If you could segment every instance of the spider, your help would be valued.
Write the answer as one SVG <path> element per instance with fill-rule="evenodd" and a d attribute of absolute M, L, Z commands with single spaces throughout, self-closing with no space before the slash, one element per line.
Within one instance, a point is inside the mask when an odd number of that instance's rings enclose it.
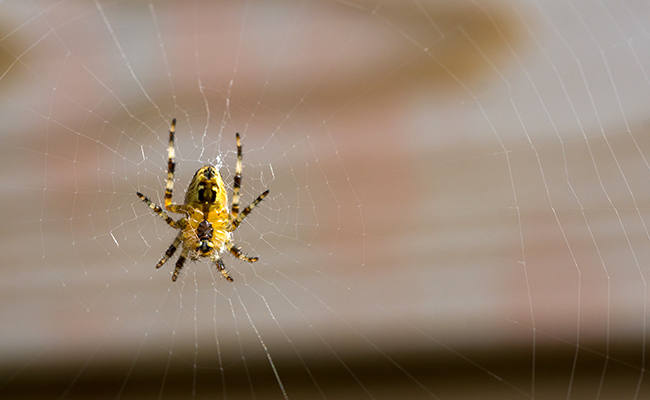
<path fill-rule="evenodd" d="M 164 199 L 166 211 L 182 214 L 186 216 L 175 221 L 159 206 L 150 201 L 146 196 L 139 192 L 137 194 L 154 212 L 165 220 L 172 227 L 180 230 L 176 238 L 156 265 L 157 269 L 163 266 L 173 255 L 182 243 L 183 248 L 175 266 L 171 281 L 175 282 L 187 259 L 196 260 L 200 257 L 206 257 L 213 261 L 220 272 L 229 282 L 233 282 L 218 254 L 227 249 L 233 256 L 250 263 L 257 261 L 259 257 L 250 257 L 242 253 L 240 248 L 232 244 L 232 232 L 241 224 L 244 219 L 268 194 L 269 190 L 265 191 L 239 213 L 242 164 L 242 149 L 240 135 L 236 133 L 237 157 L 233 188 L 232 206 L 228 209 L 226 188 L 220 174 L 214 166 L 208 165 L 201 168 L 194 174 L 186 193 L 184 204 L 172 204 L 172 195 L 174 180 L 175 160 L 174 138 L 176 119 L 173 119 L 169 130 L 168 167 L 167 181 Z"/>

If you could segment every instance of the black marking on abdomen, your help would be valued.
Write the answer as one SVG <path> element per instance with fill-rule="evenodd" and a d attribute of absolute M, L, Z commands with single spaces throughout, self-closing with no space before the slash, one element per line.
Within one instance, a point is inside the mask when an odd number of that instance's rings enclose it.
<path fill-rule="evenodd" d="M 199 202 L 208 203 L 214 203 L 216 200 L 216 191 L 212 188 L 207 189 L 203 188 L 198 190 L 198 198 Z"/>

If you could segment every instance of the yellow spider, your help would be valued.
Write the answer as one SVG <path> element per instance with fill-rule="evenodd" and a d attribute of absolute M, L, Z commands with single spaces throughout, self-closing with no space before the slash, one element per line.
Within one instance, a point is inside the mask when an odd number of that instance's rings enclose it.
<path fill-rule="evenodd" d="M 149 207 L 172 227 L 180 230 L 178 235 L 157 264 L 156 268 L 162 267 L 176 251 L 179 245 L 183 245 L 182 252 L 176 263 L 172 281 L 176 280 L 188 256 L 193 260 L 203 257 L 211 258 L 220 272 L 228 281 L 233 282 L 218 254 L 227 249 L 237 258 L 251 263 L 257 261 L 259 257 L 249 257 L 241 252 L 241 249 L 232 243 L 232 233 L 249 213 L 267 196 L 269 190 L 265 191 L 239 214 L 239 194 L 241 187 L 242 157 L 242 148 L 239 133 L 236 134 L 237 150 L 237 160 L 233 188 L 232 207 L 228 209 L 226 188 L 220 174 L 214 166 L 208 165 L 201 168 L 196 172 L 188 187 L 184 203 L 180 205 L 172 204 L 172 194 L 174 179 L 175 162 L 174 139 L 176 119 L 172 119 L 168 151 L 168 173 L 165 194 L 165 208 L 171 212 L 186 215 L 176 222 L 159 206 L 153 203 L 140 192 L 136 193 Z"/>

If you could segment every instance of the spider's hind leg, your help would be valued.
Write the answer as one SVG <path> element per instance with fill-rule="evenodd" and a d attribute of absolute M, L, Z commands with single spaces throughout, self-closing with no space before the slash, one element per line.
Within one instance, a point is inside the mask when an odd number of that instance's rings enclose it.
<path fill-rule="evenodd" d="M 232 222 L 232 230 L 236 229 L 240 225 L 243 220 L 269 193 L 269 190 L 266 190 L 260 195 L 237 216 Z"/>
<path fill-rule="evenodd" d="M 144 201 L 151 210 L 162 218 L 171 226 L 178 229 L 179 227 L 175 221 L 159 206 L 154 203 L 146 196 L 139 192 L 136 192 L 137 196 L 143 201 Z"/>
<path fill-rule="evenodd" d="M 175 211 L 172 205 L 172 195 L 174 182 L 175 162 L 175 155 L 174 140 L 176 120 L 175 117 L 172 121 L 169 131 L 168 158 L 168 164 L 167 179 L 165 191 L 165 195 L 164 200 L 166 209 L 173 212 L 177 212 Z"/>
<path fill-rule="evenodd" d="M 236 133 L 237 153 L 237 158 L 236 167 L 233 186 L 233 193 L 231 211 L 231 215 L 233 219 L 237 218 L 239 214 L 240 195 L 241 185 L 242 163 L 242 148 L 241 141 L 239 133 Z"/>

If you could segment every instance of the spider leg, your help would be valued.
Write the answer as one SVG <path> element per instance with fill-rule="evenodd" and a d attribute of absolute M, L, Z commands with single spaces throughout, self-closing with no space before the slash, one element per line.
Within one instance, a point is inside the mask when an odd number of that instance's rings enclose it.
<path fill-rule="evenodd" d="M 266 190 L 256 199 L 242 211 L 232 223 L 232 230 L 234 230 L 240 225 L 243 220 L 269 193 L 269 190 Z"/>
<path fill-rule="evenodd" d="M 226 242 L 226 246 L 233 256 L 234 256 L 239 259 L 250 263 L 258 261 L 260 259 L 257 257 L 249 257 L 243 253 L 242 253 L 240 248 L 236 246 L 231 242 Z"/>
<path fill-rule="evenodd" d="M 150 201 L 146 196 L 139 192 L 137 192 L 138 197 L 142 200 L 157 214 L 162 218 L 171 226 L 178 229 L 179 227 L 175 221 L 159 206 Z"/>
<path fill-rule="evenodd" d="M 174 272 L 172 276 L 172 281 L 176 281 L 178 276 L 180 272 L 183 267 L 189 253 L 189 248 L 185 247 L 184 247 L 179 258 L 176 263 Z"/>
<path fill-rule="evenodd" d="M 175 155 L 174 140 L 176 120 L 175 117 L 172 121 L 169 132 L 168 159 L 168 171 L 167 180 L 164 199 L 165 203 L 165 208 L 169 211 L 177 213 L 182 213 L 180 206 L 172 204 L 172 195 L 174 182 L 175 162 Z"/>
<path fill-rule="evenodd" d="M 181 242 L 181 238 L 182 232 L 180 232 L 177 236 L 173 242 L 166 251 L 165 253 L 156 266 L 157 269 L 162 267 L 173 255 L 177 249 Z"/>
<path fill-rule="evenodd" d="M 241 185 L 242 161 L 242 149 L 240 137 L 239 133 L 236 133 L 237 153 L 236 171 L 235 172 L 233 188 L 233 194 L 231 210 L 231 215 L 233 219 L 237 219 L 239 212 L 240 193 Z"/>
<path fill-rule="evenodd" d="M 216 266 L 219 271 L 229 282 L 233 282 L 233 278 L 231 277 L 230 276 L 226 270 L 225 266 L 223 262 L 220 257 L 216 254 L 215 254 L 211 257 L 214 262 L 215 262 Z"/>

